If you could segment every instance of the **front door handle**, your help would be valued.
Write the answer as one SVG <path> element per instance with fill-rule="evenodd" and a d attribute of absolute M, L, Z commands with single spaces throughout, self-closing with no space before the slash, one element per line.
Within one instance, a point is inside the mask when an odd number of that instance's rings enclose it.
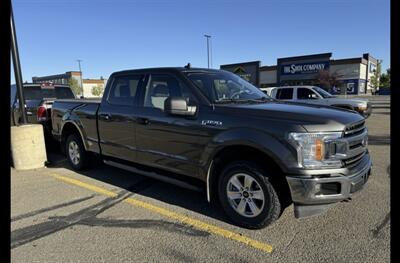
<path fill-rule="evenodd" d="M 137 118 L 137 122 L 140 124 L 144 125 L 148 125 L 150 123 L 149 119 L 145 118 Z"/>
<path fill-rule="evenodd" d="M 100 114 L 100 118 L 101 118 L 108 121 L 109 120 L 111 119 L 111 115 L 109 114 Z"/>

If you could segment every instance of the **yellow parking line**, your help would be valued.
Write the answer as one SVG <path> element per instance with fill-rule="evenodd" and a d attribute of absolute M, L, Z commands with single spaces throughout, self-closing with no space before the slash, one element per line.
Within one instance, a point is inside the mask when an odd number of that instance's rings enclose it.
<path fill-rule="evenodd" d="M 206 223 L 196 219 L 191 218 L 187 216 L 179 214 L 164 208 L 142 201 L 132 198 L 127 198 L 122 201 L 135 206 L 143 208 L 169 218 L 179 221 L 180 223 L 188 225 L 200 230 L 208 232 L 208 233 L 218 235 L 228 239 L 234 240 L 263 251 L 269 253 L 271 253 L 273 249 L 271 245 L 249 238 L 225 229 L 221 228 L 217 226 Z M 61 180 L 67 183 L 82 187 L 95 192 L 108 196 L 116 198 L 117 194 L 113 192 L 100 187 L 95 186 L 69 177 L 63 176 L 56 174 L 49 174 L 57 179 Z"/>

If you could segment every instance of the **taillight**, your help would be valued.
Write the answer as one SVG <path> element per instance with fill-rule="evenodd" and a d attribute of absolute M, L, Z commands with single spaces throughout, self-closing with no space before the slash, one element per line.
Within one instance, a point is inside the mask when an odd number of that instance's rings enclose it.
<path fill-rule="evenodd" d="M 45 106 L 40 106 L 39 108 L 38 106 L 37 113 L 37 120 L 40 121 L 46 121 L 47 119 L 47 110 Z"/>

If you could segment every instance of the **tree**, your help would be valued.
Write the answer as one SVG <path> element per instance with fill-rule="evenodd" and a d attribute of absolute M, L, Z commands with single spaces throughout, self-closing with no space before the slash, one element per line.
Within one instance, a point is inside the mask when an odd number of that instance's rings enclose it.
<path fill-rule="evenodd" d="M 82 91 L 80 85 L 79 86 L 78 82 L 75 78 L 71 78 L 68 80 L 68 84 L 75 95 L 76 96 L 81 95 L 82 93 Z"/>
<path fill-rule="evenodd" d="M 321 85 L 321 87 L 327 90 L 331 89 L 334 86 L 338 86 L 342 83 L 341 82 L 338 78 L 342 77 L 336 72 L 335 72 L 331 74 L 329 71 L 330 70 L 320 70 L 318 73 L 316 78 L 319 85 Z"/>
<path fill-rule="evenodd" d="M 372 88 L 376 91 L 380 86 L 379 81 L 380 83 L 381 70 L 381 66 L 382 60 L 378 60 L 376 68 L 374 71 L 374 73 L 372 77 L 371 75 L 370 81 Z"/>
<path fill-rule="evenodd" d="M 99 84 L 98 84 L 92 88 L 92 94 L 95 96 L 100 96 L 102 95 L 104 91 L 104 87 Z"/>
<path fill-rule="evenodd" d="M 388 73 L 382 73 L 380 76 L 379 83 L 379 87 L 390 87 L 390 68 L 385 71 Z"/>

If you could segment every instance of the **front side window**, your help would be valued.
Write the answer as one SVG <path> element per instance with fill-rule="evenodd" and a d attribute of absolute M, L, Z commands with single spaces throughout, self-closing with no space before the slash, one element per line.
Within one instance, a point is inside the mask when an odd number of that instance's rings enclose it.
<path fill-rule="evenodd" d="M 182 97 L 186 99 L 188 103 L 195 100 L 194 97 L 187 87 L 183 85 L 180 81 L 173 76 L 164 74 L 154 74 L 150 76 L 150 79 L 145 91 L 144 102 L 144 107 L 161 109 L 159 110 L 164 111 L 164 106 L 165 100 L 169 97 Z"/>
<path fill-rule="evenodd" d="M 297 91 L 297 98 L 299 99 L 303 99 L 307 100 L 312 99 L 317 99 L 319 98 L 315 92 L 310 89 L 306 88 L 298 88 Z"/>
<path fill-rule="evenodd" d="M 261 91 L 261 90 L 234 74 L 229 72 L 220 71 L 210 72 L 186 72 L 186 76 L 213 102 L 235 101 L 246 100 L 256 100 L 269 97 Z"/>
<path fill-rule="evenodd" d="M 333 95 L 321 88 L 316 86 L 312 87 L 312 89 L 322 96 L 324 98 L 330 98 L 334 97 Z"/>
<path fill-rule="evenodd" d="M 282 89 L 278 89 L 277 92 L 276 99 L 283 100 L 288 100 L 293 99 L 293 88 L 280 88 Z"/>
<path fill-rule="evenodd" d="M 115 77 L 109 94 L 108 101 L 111 104 L 118 105 L 131 106 L 135 105 L 135 100 L 138 93 L 138 87 L 143 79 L 143 75 L 131 75 L 128 76 Z"/>

